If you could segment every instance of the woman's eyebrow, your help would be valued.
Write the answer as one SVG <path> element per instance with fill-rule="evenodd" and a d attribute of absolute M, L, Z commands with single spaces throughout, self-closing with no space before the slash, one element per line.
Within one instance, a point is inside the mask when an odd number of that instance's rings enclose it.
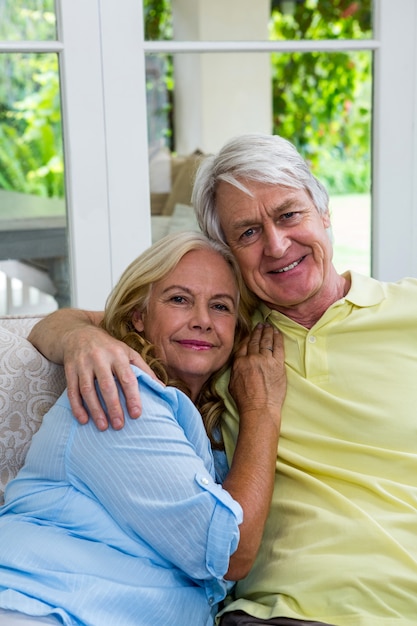
<path fill-rule="evenodd" d="M 179 290 L 187 292 L 187 293 L 192 294 L 192 290 L 189 288 L 183 285 L 177 284 L 179 285 L 175 284 L 174 285 L 170 285 L 165 288 L 162 292 L 163 294 L 168 292 L 172 290 Z"/>
<path fill-rule="evenodd" d="M 184 291 L 189 294 L 193 296 L 193 291 L 189 288 L 183 285 L 170 285 L 163 290 L 161 294 L 166 294 L 172 291 Z M 226 298 L 230 300 L 234 303 L 236 299 L 228 293 L 220 292 L 214 294 L 210 296 L 210 299 L 222 298 Z"/>

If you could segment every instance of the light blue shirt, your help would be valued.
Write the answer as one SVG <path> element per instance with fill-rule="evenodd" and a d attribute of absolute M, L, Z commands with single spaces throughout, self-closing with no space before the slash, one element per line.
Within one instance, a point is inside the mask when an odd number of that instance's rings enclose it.
<path fill-rule="evenodd" d="M 24 467 L 6 489 L 5 504 L 0 511 L 0 607 L 37 615 L 59 615 L 65 624 L 139 626 L 204 626 L 212 624 L 218 601 L 223 599 L 231 585 L 223 579 L 228 567 L 230 557 L 237 548 L 242 512 L 240 505 L 216 482 L 212 453 L 199 413 L 189 399 L 177 389 L 162 386 L 134 367 L 144 408 L 140 419 L 130 420 L 124 405 L 126 420 L 123 430 L 99 432 L 92 423 L 80 427 L 74 418 L 65 392 L 45 417 L 41 428 L 34 437 Z"/>

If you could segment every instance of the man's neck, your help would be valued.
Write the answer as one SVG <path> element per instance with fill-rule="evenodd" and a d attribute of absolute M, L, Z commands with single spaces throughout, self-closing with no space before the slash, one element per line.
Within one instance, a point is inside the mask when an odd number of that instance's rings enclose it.
<path fill-rule="evenodd" d="M 337 275 L 336 280 L 332 283 L 331 287 L 324 292 L 321 291 L 313 296 L 308 300 L 297 305 L 289 307 L 282 307 L 269 304 L 272 309 L 278 311 L 298 324 L 310 330 L 319 320 L 326 311 L 336 302 L 345 296 L 349 291 L 351 282 L 349 276 L 345 276 Z"/>

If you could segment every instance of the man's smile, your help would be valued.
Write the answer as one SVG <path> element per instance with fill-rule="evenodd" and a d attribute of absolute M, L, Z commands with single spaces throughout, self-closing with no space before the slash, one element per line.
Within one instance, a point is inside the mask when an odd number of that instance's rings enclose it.
<path fill-rule="evenodd" d="M 294 269 L 296 267 L 304 260 L 305 256 L 303 256 L 303 257 L 284 267 L 276 270 L 271 270 L 267 273 L 273 274 L 287 272 L 290 270 Z"/>

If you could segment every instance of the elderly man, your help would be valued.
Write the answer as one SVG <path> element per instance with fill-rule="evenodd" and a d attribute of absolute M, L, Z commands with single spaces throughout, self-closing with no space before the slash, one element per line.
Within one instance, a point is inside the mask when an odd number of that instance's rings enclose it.
<path fill-rule="evenodd" d="M 277 456 L 275 491 L 259 554 L 249 575 L 237 585 L 219 620 L 222 626 L 329 624 L 340 626 L 414 625 L 417 613 L 417 421 L 414 416 L 417 398 L 417 281 L 411 278 L 390 284 L 348 272 L 339 276 L 333 265 L 328 195 L 291 143 L 279 137 L 255 134 L 232 139 L 218 154 L 204 160 L 196 177 L 193 199 L 200 226 L 211 238 L 226 242 L 237 259 L 247 284 L 260 301 L 253 322 L 265 321 L 279 328 L 284 338 L 288 384 Z M 105 426 L 105 417 L 94 394 L 93 380 L 96 376 L 105 393 L 110 417 L 116 427 L 121 427 L 117 397 L 112 381 L 112 372 L 122 380 L 132 417 L 140 413 L 139 399 L 128 373 L 128 362 L 133 356 L 104 336 L 102 331 L 89 325 L 100 320 L 100 313 L 58 312 L 33 329 L 31 339 L 49 358 L 65 361 L 74 408 L 80 422 L 88 419 L 81 402 L 80 391 L 100 428 Z M 228 376 L 221 381 L 227 409 L 224 419 L 223 435 L 228 456 L 232 457 L 239 423 L 237 412 L 228 394 Z"/>

